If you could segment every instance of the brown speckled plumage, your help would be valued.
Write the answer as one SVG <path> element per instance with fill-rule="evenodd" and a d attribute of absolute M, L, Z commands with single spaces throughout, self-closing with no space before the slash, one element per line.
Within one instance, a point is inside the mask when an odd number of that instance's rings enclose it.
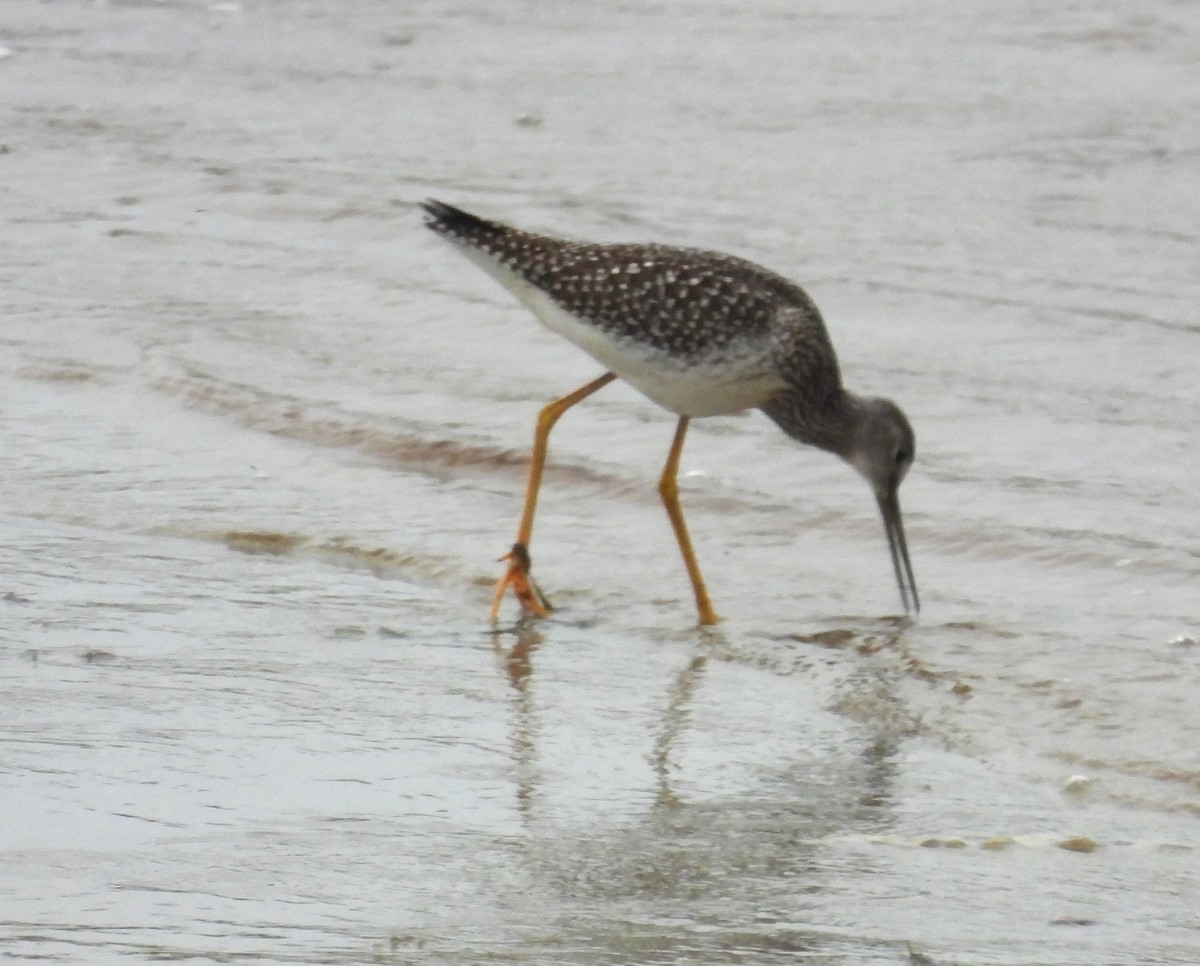
<path fill-rule="evenodd" d="M 528 282 L 546 292 L 570 312 L 615 335 L 635 339 L 660 350 L 686 356 L 704 354 L 741 338 L 762 336 L 779 307 L 796 308 L 811 318 L 813 326 L 821 326 L 819 313 L 804 291 L 784 278 L 743 259 L 707 251 L 654 244 L 600 244 L 553 239 L 490 222 L 445 205 L 428 203 L 429 228 L 490 254 Z"/>
<path fill-rule="evenodd" d="M 814 399 L 832 397 L 840 387 L 840 372 L 819 311 L 802 289 L 781 276 L 744 259 L 704 250 L 653 244 L 600 244 L 562 240 L 515 229 L 435 201 L 423 204 L 429 228 L 460 245 L 485 254 L 551 298 L 565 310 L 616 339 L 632 341 L 664 356 L 664 364 L 706 363 L 725 354 L 735 356 L 747 346 L 770 351 L 773 363 L 790 358 L 791 387 Z"/>

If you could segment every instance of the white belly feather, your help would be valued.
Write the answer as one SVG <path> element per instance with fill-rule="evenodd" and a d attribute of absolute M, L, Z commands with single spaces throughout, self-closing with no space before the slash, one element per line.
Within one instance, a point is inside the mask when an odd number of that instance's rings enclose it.
<path fill-rule="evenodd" d="M 507 289 L 549 329 L 581 348 L 608 369 L 659 405 L 677 414 L 698 417 L 726 414 L 758 406 L 768 397 L 785 386 L 761 351 L 723 359 L 719 365 L 702 360 L 673 360 L 661 351 L 628 339 L 616 338 L 564 309 L 542 291 L 519 277 L 487 254 L 467 245 L 457 243 L 458 250 Z"/>

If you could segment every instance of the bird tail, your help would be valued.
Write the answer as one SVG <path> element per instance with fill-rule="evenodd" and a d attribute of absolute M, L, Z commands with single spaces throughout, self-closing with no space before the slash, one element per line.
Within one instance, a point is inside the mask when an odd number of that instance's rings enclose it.
<path fill-rule="evenodd" d="M 498 223 L 492 222 L 445 203 L 430 199 L 419 203 L 426 217 L 425 225 L 440 235 L 478 246 L 483 242 L 504 235 L 509 229 Z"/>

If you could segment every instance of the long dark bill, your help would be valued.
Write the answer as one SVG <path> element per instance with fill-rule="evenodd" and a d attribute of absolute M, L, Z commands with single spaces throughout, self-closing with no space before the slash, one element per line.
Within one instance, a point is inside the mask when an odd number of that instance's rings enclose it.
<path fill-rule="evenodd" d="M 909 556 L 898 497 L 898 485 L 891 487 L 889 491 L 879 495 L 878 502 L 883 519 L 891 556 L 900 593 L 906 614 L 919 614 L 920 606 L 917 588 Z"/>

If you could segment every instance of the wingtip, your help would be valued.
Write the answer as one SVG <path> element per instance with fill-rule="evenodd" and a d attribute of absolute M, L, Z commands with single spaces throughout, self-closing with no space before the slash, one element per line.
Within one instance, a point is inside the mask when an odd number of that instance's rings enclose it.
<path fill-rule="evenodd" d="M 425 216 L 425 226 L 442 235 L 457 238 L 476 238 L 498 234 L 505 230 L 503 226 L 446 203 L 433 199 L 426 199 L 418 203 Z"/>
<path fill-rule="evenodd" d="M 460 211 L 445 203 L 435 199 L 427 198 L 418 203 L 418 206 L 426 217 L 428 223 L 446 218 L 453 214 Z"/>

